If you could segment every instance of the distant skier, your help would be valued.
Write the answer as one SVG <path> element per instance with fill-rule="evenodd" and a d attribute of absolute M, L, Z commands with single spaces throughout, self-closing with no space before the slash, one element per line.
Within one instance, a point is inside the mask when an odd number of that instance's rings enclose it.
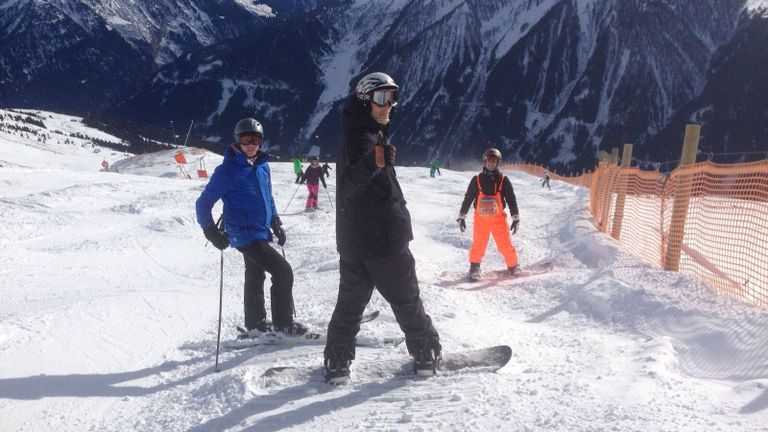
<path fill-rule="evenodd" d="M 472 178 L 466 192 L 457 221 L 462 232 L 466 229 L 466 216 L 471 204 L 475 206 L 474 215 L 473 240 L 469 255 L 470 267 L 469 274 L 470 280 L 479 280 L 481 276 L 480 265 L 485 253 L 491 233 L 499 251 L 503 256 L 506 264 L 511 275 L 515 275 L 519 269 L 517 252 L 511 241 L 510 232 L 516 234 L 520 219 L 515 194 L 510 180 L 499 171 L 498 167 L 502 159 L 500 150 L 491 147 L 483 153 L 484 168 L 482 172 Z M 508 231 L 506 216 L 503 209 L 508 206 L 512 221 Z"/>
<path fill-rule="evenodd" d="M 323 164 L 322 167 L 323 172 L 326 177 L 329 177 L 329 171 L 332 170 L 327 162 Z"/>
<path fill-rule="evenodd" d="M 439 159 L 435 159 L 432 163 L 430 167 L 430 177 L 435 177 L 435 173 L 436 173 L 441 176 L 440 169 L 440 161 Z"/>
<path fill-rule="evenodd" d="M 322 168 L 319 165 L 319 161 L 317 156 L 312 156 L 310 164 L 301 176 L 300 183 L 302 184 L 306 183 L 309 194 L 306 203 L 305 212 L 316 210 L 318 210 L 318 201 L 319 183 L 322 183 L 324 189 L 327 187 L 325 182 Z"/>
<path fill-rule="evenodd" d="M 387 143 L 387 133 L 391 110 L 397 103 L 398 86 L 390 76 L 377 72 L 362 77 L 348 98 L 342 113 L 342 141 L 337 161 L 337 188 L 336 229 L 337 249 L 340 255 L 340 280 L 337 301 L 329 326 L 324 354 L 325 376 L 327 383 L 342 383 L 349 377 L 351 361 L 355 358 L 355 338 L 360 328 L 360 320 L 375 287 L 389 303 L 401 329 L 405 334 L 407 351 L 414 359 L 414 371 L 418 374 L 433 374 L 440 364 L 441 348 L 438 334 L 424 308 L 420 295 L 414 259 L 409 249 L 409 243 L 413 238 L 411 220 L 395 171 L 396 147 Z"/>
<path fill-rule="evenodd" d="M 541 179 L 540 180 L 543 188 L 545 186 L 549 189 L 547 190 L 551 190 L 550 183 L 550 176 L 548 172 L 548 171 L 545 170 L 543 175 Z"/>
<path fill-rule="evenodd" d="M 308 331 L 305 326 L 293 320 L 294 308 L 292 292 L 293 282 L 293 272 L 289 263 L 269 244 L 276 235 L 280 247 L 286 243 L 286 235 L 276 209 L 272 192 L 270 171 L 267 154 L 259 150 L 264 135 L 262 125 L 253 118 L 244 118 L 237 123 L 234 130 L 235 143 L 229 146 L 225 152 L 223 163 L 217 167 L 196 203 L 196 217 L 207 239 L 218 249 L 225 250 L 230 244 L 243 254 L 245 263 L 244 304 L 246 336 L 258 336 L 265 332 L 274 330 L 292 338 L 304 335 Z M 266 320 L 264 293 L 265 272 L 272 274 L 271 303 L 273 328 Z M 223 231 L 216 226 L 211 215 L 212 208 L 219 199 L 223 200 Z"/>
<path fill-rule="evenodd" d="M 302 174 L 303 174 L 302 169 L 302 161 L 299 157 L 295 157 L 293 161 L 294 172 L 296 175 L 295 183 L 299 184 Z"/>

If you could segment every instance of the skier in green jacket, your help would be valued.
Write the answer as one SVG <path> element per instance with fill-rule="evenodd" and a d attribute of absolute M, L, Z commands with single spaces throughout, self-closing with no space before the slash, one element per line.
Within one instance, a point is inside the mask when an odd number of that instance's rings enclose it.
<path fill-rule="evenodd" d="M 441 175 L 440 170 L 440 161 L 439 159 L 435 159 L 431 165 L 430 168 L 430 177 L 435 177 L 435 176 L 436 171 L 438 175 Z"/>
<path fill-rule="evenodd" d="M 293 160 L 294 168 L 294 172 L 296 175 L 295 183 L 299 183 L 302 175 L 303 173 L 302 167 L 302 163 L 301 158 L 297 157 Z"/>

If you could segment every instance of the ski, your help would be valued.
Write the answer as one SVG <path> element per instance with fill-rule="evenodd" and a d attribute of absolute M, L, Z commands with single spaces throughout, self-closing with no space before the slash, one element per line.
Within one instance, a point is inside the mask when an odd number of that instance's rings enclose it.
<path fill-rule="evenodd" d="M 443 352 L 442 364 L 434 376 L 448 375 L 460 372 L 494 372 L 502 368 L 510 361 L 513 349 L 505 344 L 467 351 Z M 401 361 L 353 361 L 350 368 L 351 372 L 349 383 L 379 379 L 400 378 L 418 379 L 431 377 L 414 374 L 413 368 L 413 359 Z M 264 380 L 265 386 L 287 384 L 302 382 L 325 382 L 324 367 L 308 366 L 278 366 L 267 369 L 261 376 Z"/>
<path fill-rule="evenodd" d="M 380 311 L 376 310 L 370 313 L 364 314 L 361 318 L 360 323 L 366 323 L 374 320 L 379 317 Z M 239 334 L 239 336 L 248 332 L 248 330 L 238 325 L 236 328 Z M 266 324 L 271 327 L 272 324 L 271 320 L 266 320 Z"/>
<path fill-rule="evenodd" d="M 287 216 L 310 215 L 322 213 L 327 214 L 331 212 L 330 210 L 320 209 L 314 209 L 316 210 L 306 211 L 300 211 L 288 213 L 284 213 L 280 215 L 282 217 Z"/>
<path fill-rule="evenodd" d="M 273 333 L 265 333 L 262 337 L 245 339 L 237 339 L 222 342 L 222 347 L 228 350 L 239 350 L 263 346 L 285 346 L 290 347 L 312 345 L 325 345 L 326 341 L 326 335 L 317 333 L 306 333 L 305 335 L 297 337 L 281 337 L 277 336 Z M 357 346 L 374 347 L 397 346 L 405 341 L 405 337 L 375 337 L 357 336 L 356 341 Z"/>
<path fill-rule="evenodd" d="M 311 345 L 325 344 L 325 335 L 313 332 L 308 332 L 301 336 L 297 337 L 286 337 L 277 332 L 266 332 L 257 337 L 243 337 L 241 336 L 236 339 L 222 342 L 222 347 L 229 350 L 244 349 L 264 345 L 281 345 L 288 346 Z M 402 343 L 401 338 L 364 338 L 358 338 L 358 344 L 362 346 L 372 346 L 395 345 Z M 361 324 L 370 322 L 379 317 L 380 311 L 376 310 L 361 317 Z M 245 328 L 238 326 L 237 330 L 240 336 L 248 332 Z M 271 327 L 272 323 L 267 320 L 267 324 Z"/>

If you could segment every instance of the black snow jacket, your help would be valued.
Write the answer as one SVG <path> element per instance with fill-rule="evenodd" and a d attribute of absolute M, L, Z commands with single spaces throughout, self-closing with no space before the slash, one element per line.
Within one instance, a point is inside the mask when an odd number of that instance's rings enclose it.
<path fill-rule="evenodd" d="M 497 170 L 491 172 L 484 167 L 482 172 L 472 178 L 465 194 L 465 197 L 460 210 L 460 214 L 467 214 L 470 206 L 474 203 L 474 207 L 476 207 L 478 194 L 477 179 L 479 175 L 482 192 L 487 195 L 493 195 L 498 185 L 501 178 L 501 173 Z M 502 204 L 505 209 L 508 205 L 511 216 L 519 215 L 516 199 L 511 181 L 505 176 L 503 181 L 501 190 Z"/>
<path fill-rule="evenodd" d="M 391 256 L 404 252 L 413 238 L 410 215 L 393 166 L 388 165 L 378 169 L 375 164 L 374 148 L 375 144 L 386 144 L 387 126 L 377 123 L 369 114 L 370 109 L 352 94 L 347 100 L 342 113 L 342 139 L 339 150 L 336 170 L 337 186 L 337 218 L 336 222 L 337 248 L 342 260 L 356 262 L 369 258 Z"/>
<path fill-rule="evenodd" d="M 325 189 L 326 185 L 323 175 L 323 171 L 321 167 L 314 167 L 311 165 L 306 169 L 301 176 L 300 183 L 302 184 L 307 183 L 312 185 L 316 185 L 321 181 Z"/>

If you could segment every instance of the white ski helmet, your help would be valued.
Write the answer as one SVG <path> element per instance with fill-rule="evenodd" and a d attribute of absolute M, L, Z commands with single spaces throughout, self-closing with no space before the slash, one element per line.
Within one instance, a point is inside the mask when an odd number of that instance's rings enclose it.
<path fill-rule="evenodd" d="M 395 82 L 389 75 L 381 72 L 376 72 L 365 75 L 357 84 L 355 90 L 355 91 L 359 100 L 366 102 L 371 102 L 372 94 L 375 90 L 386 89 L 391 89 L 398 90 L 399 86 Z"/>
<path fill-rule="evenodd" d="M 238 141 L 241 135 L 250 133 L 260 135 L 263 139 L 264 134 L 262 125 L 256 120 L 252 118 L 244 118 L 237 123 L 234 130 L 234 137 L 235 141 Z"/>

